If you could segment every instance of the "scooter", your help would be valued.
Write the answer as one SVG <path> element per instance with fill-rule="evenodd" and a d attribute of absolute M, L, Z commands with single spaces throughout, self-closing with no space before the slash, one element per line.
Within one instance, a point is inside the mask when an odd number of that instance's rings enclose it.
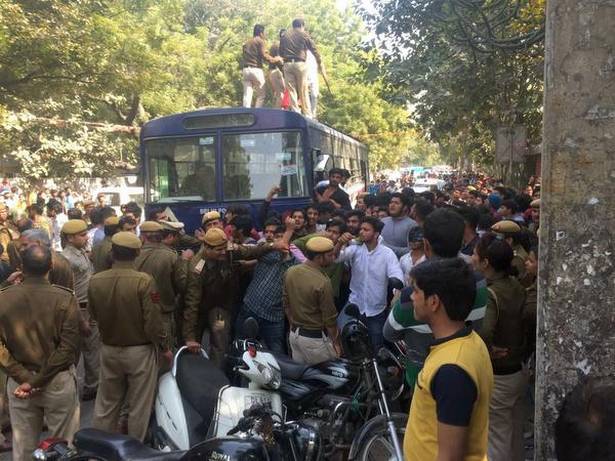
<path fill-rule="evenodd" d="M 245 340 L 245 351 L 242 356 L 242 363 L 235 367 L 235 371 L 245 377 L 249 383 L 247 388 L 232 386 L 223 372 L 209 361 L 206 351 L 202 348 L 199 354 L 190 353 L 185 346 L 180 348 L 175 356 L 172 369 L 160 377 L 153 415 L 150 425 L 151 445 L 158 450 L 186 450 L 207 439 L 226 436 L 231 429 L 237 426 L 245 411 L 257 404 L 263 405 L 270 408 L 278 421 L 282 421 L 283 411 L 281 397 L 270 390 L 278 388 L 281 382 L 281 374 L 279 366 L 271 354 L 263 351 L 257 345 Z"/>

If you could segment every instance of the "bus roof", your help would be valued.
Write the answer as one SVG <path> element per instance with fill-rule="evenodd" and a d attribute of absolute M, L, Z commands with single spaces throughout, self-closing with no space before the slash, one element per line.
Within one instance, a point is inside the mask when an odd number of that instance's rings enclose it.
<path fill-rule="evenodd" d="M 255 131 L 277 129 L 308 128 L 318 129 L 331 135 L 344 138 L 346 141 L 362 145 L 358 140 L 338 131 L 327 125 L 304 117 L 298 113 L 281 109 L 261 108 L 256 109 L 238 107 L 234 108 L 225 108 L 205 109 L 171 115 L 154 119 L 144 124 L 140 134 L 142 140 L 149 138 L 155 138 L 167 136 L 184 136 L 192 134 L 196 135 L 202 133 L 212 133 L 221 128 L 230 131 L 243 131 L 247 128 Z M 247 115 L 245 124 L 232 116 Z M 216 116 L 219 116 L 217 125 L 210 123 Z M 230 121 L 229 125 L 223 125 L 225 117 Z M 193 127 L 186 127 L 186 121 L 192 123 Z M 199 127 L 199 121 L 206 121 L 203 125 Z"/>

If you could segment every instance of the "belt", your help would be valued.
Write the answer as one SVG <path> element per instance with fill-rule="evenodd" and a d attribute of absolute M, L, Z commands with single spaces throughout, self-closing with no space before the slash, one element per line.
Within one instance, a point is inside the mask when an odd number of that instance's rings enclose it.
<path fill-rule="evenodd" d="M 518 372 L 522 370 L 522 366 L 523 365 L 519 364 L 518 365 L 514 365 L 503 367 L 494 367 L 493 371 L 494 375 L 510 375 Z"/>
<path fill-rule="evenodd" d="M 305 62 L 305 59 L 291 58 L 284 58 L 284 61 L 285 63 L 290 62 Z"/>
<path fill-rule="evenodd" d="M 302 327 L 295 327 L 291 330 L 301 336 L 309 338 L 322 338 L 324 333 L 322 329 L 319 330 L 315 329 L 309 329 Z"/>

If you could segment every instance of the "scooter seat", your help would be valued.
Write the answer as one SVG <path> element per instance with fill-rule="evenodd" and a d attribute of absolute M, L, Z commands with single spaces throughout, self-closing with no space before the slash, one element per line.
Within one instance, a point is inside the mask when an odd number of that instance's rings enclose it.
<path fill-rule="evenodd" d="M 304 374 L 306 370 L 310 368 L 310 366 L 305 364 L 294 361 L 290 358 L 284 355 L 279 355 L 275 354 L 274 356 L 280 367 L 281 373 L 283 378 L 295 380 L 299 380 Z"/>
<path fill-rule="evenodd" d="M 183 402 L 185 415 L 188 425 L 190 446 L 205 440 L 217 407 L 218 395 L 221 389 L 229 384 L 228 379 L 224 373 L 210 361 L 199 354 L 185 352 L 178 357 L 176 380 Z"/>
<path fill-rule="evenodd" d="M 138 461 L 179 460 L 186 453 L 185 451 L 167 452 L 158 451 L 145 445 L 137 439 L 126 435 L 111 433 L 91 428 L 78 430 L 74 437 L 74 445 L 79 450 L 79 454 L 94 456 L 98 459 L 104 459 L 107 461 Z"/>

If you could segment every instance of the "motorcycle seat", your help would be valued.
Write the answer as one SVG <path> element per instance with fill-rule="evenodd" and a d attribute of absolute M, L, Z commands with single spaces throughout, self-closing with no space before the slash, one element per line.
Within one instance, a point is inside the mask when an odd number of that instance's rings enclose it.
<path fill-rule="evenodd" d="M 167 460 L 171 461 L 178 460 L 186 453 L 184 451 L 170 452 L 161 452 L 145 445 L 137 439 L 126 435 L 107 432 L 91 428 L 80 429 L 75 435 L 73 443 L 80 453 L 85 452 L 90 455 L 109 461 L 150 461 Z"/>
<path fill-rule="evenodd" d="M 281 373 L 283 378 L 295 380 L 299 380 L 310 367 L 310 366 L 305 364 L 294 361 L 290 358 L 284 355 L 279 355 L 275 354 L 274 356 L 280 367 Z"/>

